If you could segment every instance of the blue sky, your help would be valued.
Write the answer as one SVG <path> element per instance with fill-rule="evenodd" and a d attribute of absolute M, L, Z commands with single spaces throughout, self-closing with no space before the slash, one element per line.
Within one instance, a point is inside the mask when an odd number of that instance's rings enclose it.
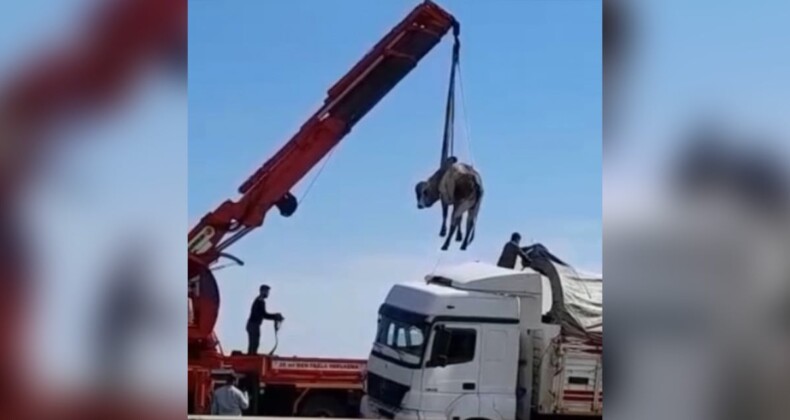
<path fill-rule="evenodd" d="M 582 269 L 601 269 L 601 106 L 600 1 L 473 1 L 447 0 L 442 3 L 462 24 L 462 71 L 471 137 L 459 125 L 457 147 L 463 160 L 472 158 L 484 178 L 487 194 L 481 210 L 476 239 L 468 252 L 439 253 L 440 210 L 417 211 L 412 192 L 414 183 L 429 174 L 438 159 L 451 43 L 449 38 L 436 48 L 342 141 L 296 214 L 287 220 L 272 212 L 264 225 L 231 249 L 248 264 L 218 272 L 223 303 L 217 329 L 226 349 L 245 347 L 244 320 L 259 283 L 269 283 L 273 289 L 269 307 L 286 315 L 278 353 L 318 356 L 366 356 L 375 326 L 377 308 L 392 283 L 419 279 L 437 264 L 472 259 L 493 261 L 512 230 L 543 243 Z M 235 196 L 236 187 L 295 132 L 324 98 L 325 91 L 418 2 L 414 1 L 373 2 L 354 0 L 282 2 L 194 0 L 190 2 L 189 109 L 189 225 L 226 198 Z M 293 190 L 299 198 L 314 172 Z M 271 346 L 271 331 L 265 330 L 263 349 Z"/>

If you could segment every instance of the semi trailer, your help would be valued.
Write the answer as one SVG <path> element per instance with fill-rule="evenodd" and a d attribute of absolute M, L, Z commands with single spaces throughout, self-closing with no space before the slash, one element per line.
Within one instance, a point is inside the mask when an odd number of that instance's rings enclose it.
<path fill-rule="evenodd" d="M 566 265 L 545 258 L 533 268 L 509 269 L 477 261 L 438 269 L 422 281 L 399 284 L 392 287 L 379 311 L 378 329 L 368 361 L 364 396 L 361 402 L 361 415 L 366 418 L 467 420 L 474 419 L 528 419 L 564 416 L 602 418 L 603 403 L 602 358 L 602 276 L 580 273 Z M 549 298 L 551 286 L 562 288 L 554 299 Z"/>

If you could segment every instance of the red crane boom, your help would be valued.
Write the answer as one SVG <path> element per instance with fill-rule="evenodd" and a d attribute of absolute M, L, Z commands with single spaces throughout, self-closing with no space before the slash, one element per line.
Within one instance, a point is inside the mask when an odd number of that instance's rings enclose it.
<path fill-rule="evenodd" d="M 189 233 L 189 253 L 204 267 L 213 263 L 220 257 L 223 250 L 253 229 L 262 225 L 267 212 L 276 205 L 284 216 L 290 216 L 296 209 L 296 201 L 289 191 L 349 133 L 355 124 L 375 106 L 398 82 L 403 79 L 452 27 L 457 41 L 459 25 L 451 15 L 432 2 L 426 1 L 418 6 L 380 41 L 342 78 L 329 90 L 321 108 L 311 116 L 285 145 L 240 186 L 241 199 L 225 201 L 215 210 L 205 215 Z"/>

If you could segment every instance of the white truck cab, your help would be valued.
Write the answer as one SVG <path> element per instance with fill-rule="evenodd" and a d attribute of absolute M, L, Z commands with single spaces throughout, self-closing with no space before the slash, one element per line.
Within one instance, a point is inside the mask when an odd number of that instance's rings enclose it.
<path fill-rule="evenodd" d="M 594 388 L 600 388 L 600 354 L 583 352 L 592 364 L 576 373 L 573 380 L 557 380 L 555 354 L 567 360 L 566 348 L 551 351 L 550 343 L 562 343 L 559 326 L 541 323 L 544 308 L 542 288 L 544 281 L 540 274 L 530 269 L 515 271 L 483 263 L 468 263 L 438 270 L 424 281 L 393 286 L 379 312 L 379 327 L 368 362 L 365 396 L 360 407 L 365 418 L 466 420 L 477 419 L 529 419 L 532 412 L 600 415 L 600 408 L 587 403 L 587 393 L 580 409 L 556 403 L 559 382 L 561 391 L 574 384 L 594 390 L 589 395 L 591 401 L 597 399 Z"/>

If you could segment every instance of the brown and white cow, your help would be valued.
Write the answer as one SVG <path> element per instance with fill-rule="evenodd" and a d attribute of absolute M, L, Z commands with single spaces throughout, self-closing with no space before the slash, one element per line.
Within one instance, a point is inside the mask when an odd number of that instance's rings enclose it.
<path fill-rule="evenodd" d="M 458 162 L 456 158 L 450 157 L 444 165 L 426 180 L 418 183 L 415 187 L 418 209 L 431 208 L 437 201 L 441 201 L 443 218 L 440 236 L 447 237 L 441 249 L 446 251 L 454 234 L 457 241 L 463 241 L 460 249 L 465 250 L 469 244 L 473 241 L 476 223 L 483 194 L 482 180 L 479 174 L 471 165 Z M 448 209 L 451 205 L 453 209 L 449 235 L 447 231 L 447 221 Z M 461 221 L 464 213 L 466 213 L 466 232 L 464 236 L 461 230 Z"/>

